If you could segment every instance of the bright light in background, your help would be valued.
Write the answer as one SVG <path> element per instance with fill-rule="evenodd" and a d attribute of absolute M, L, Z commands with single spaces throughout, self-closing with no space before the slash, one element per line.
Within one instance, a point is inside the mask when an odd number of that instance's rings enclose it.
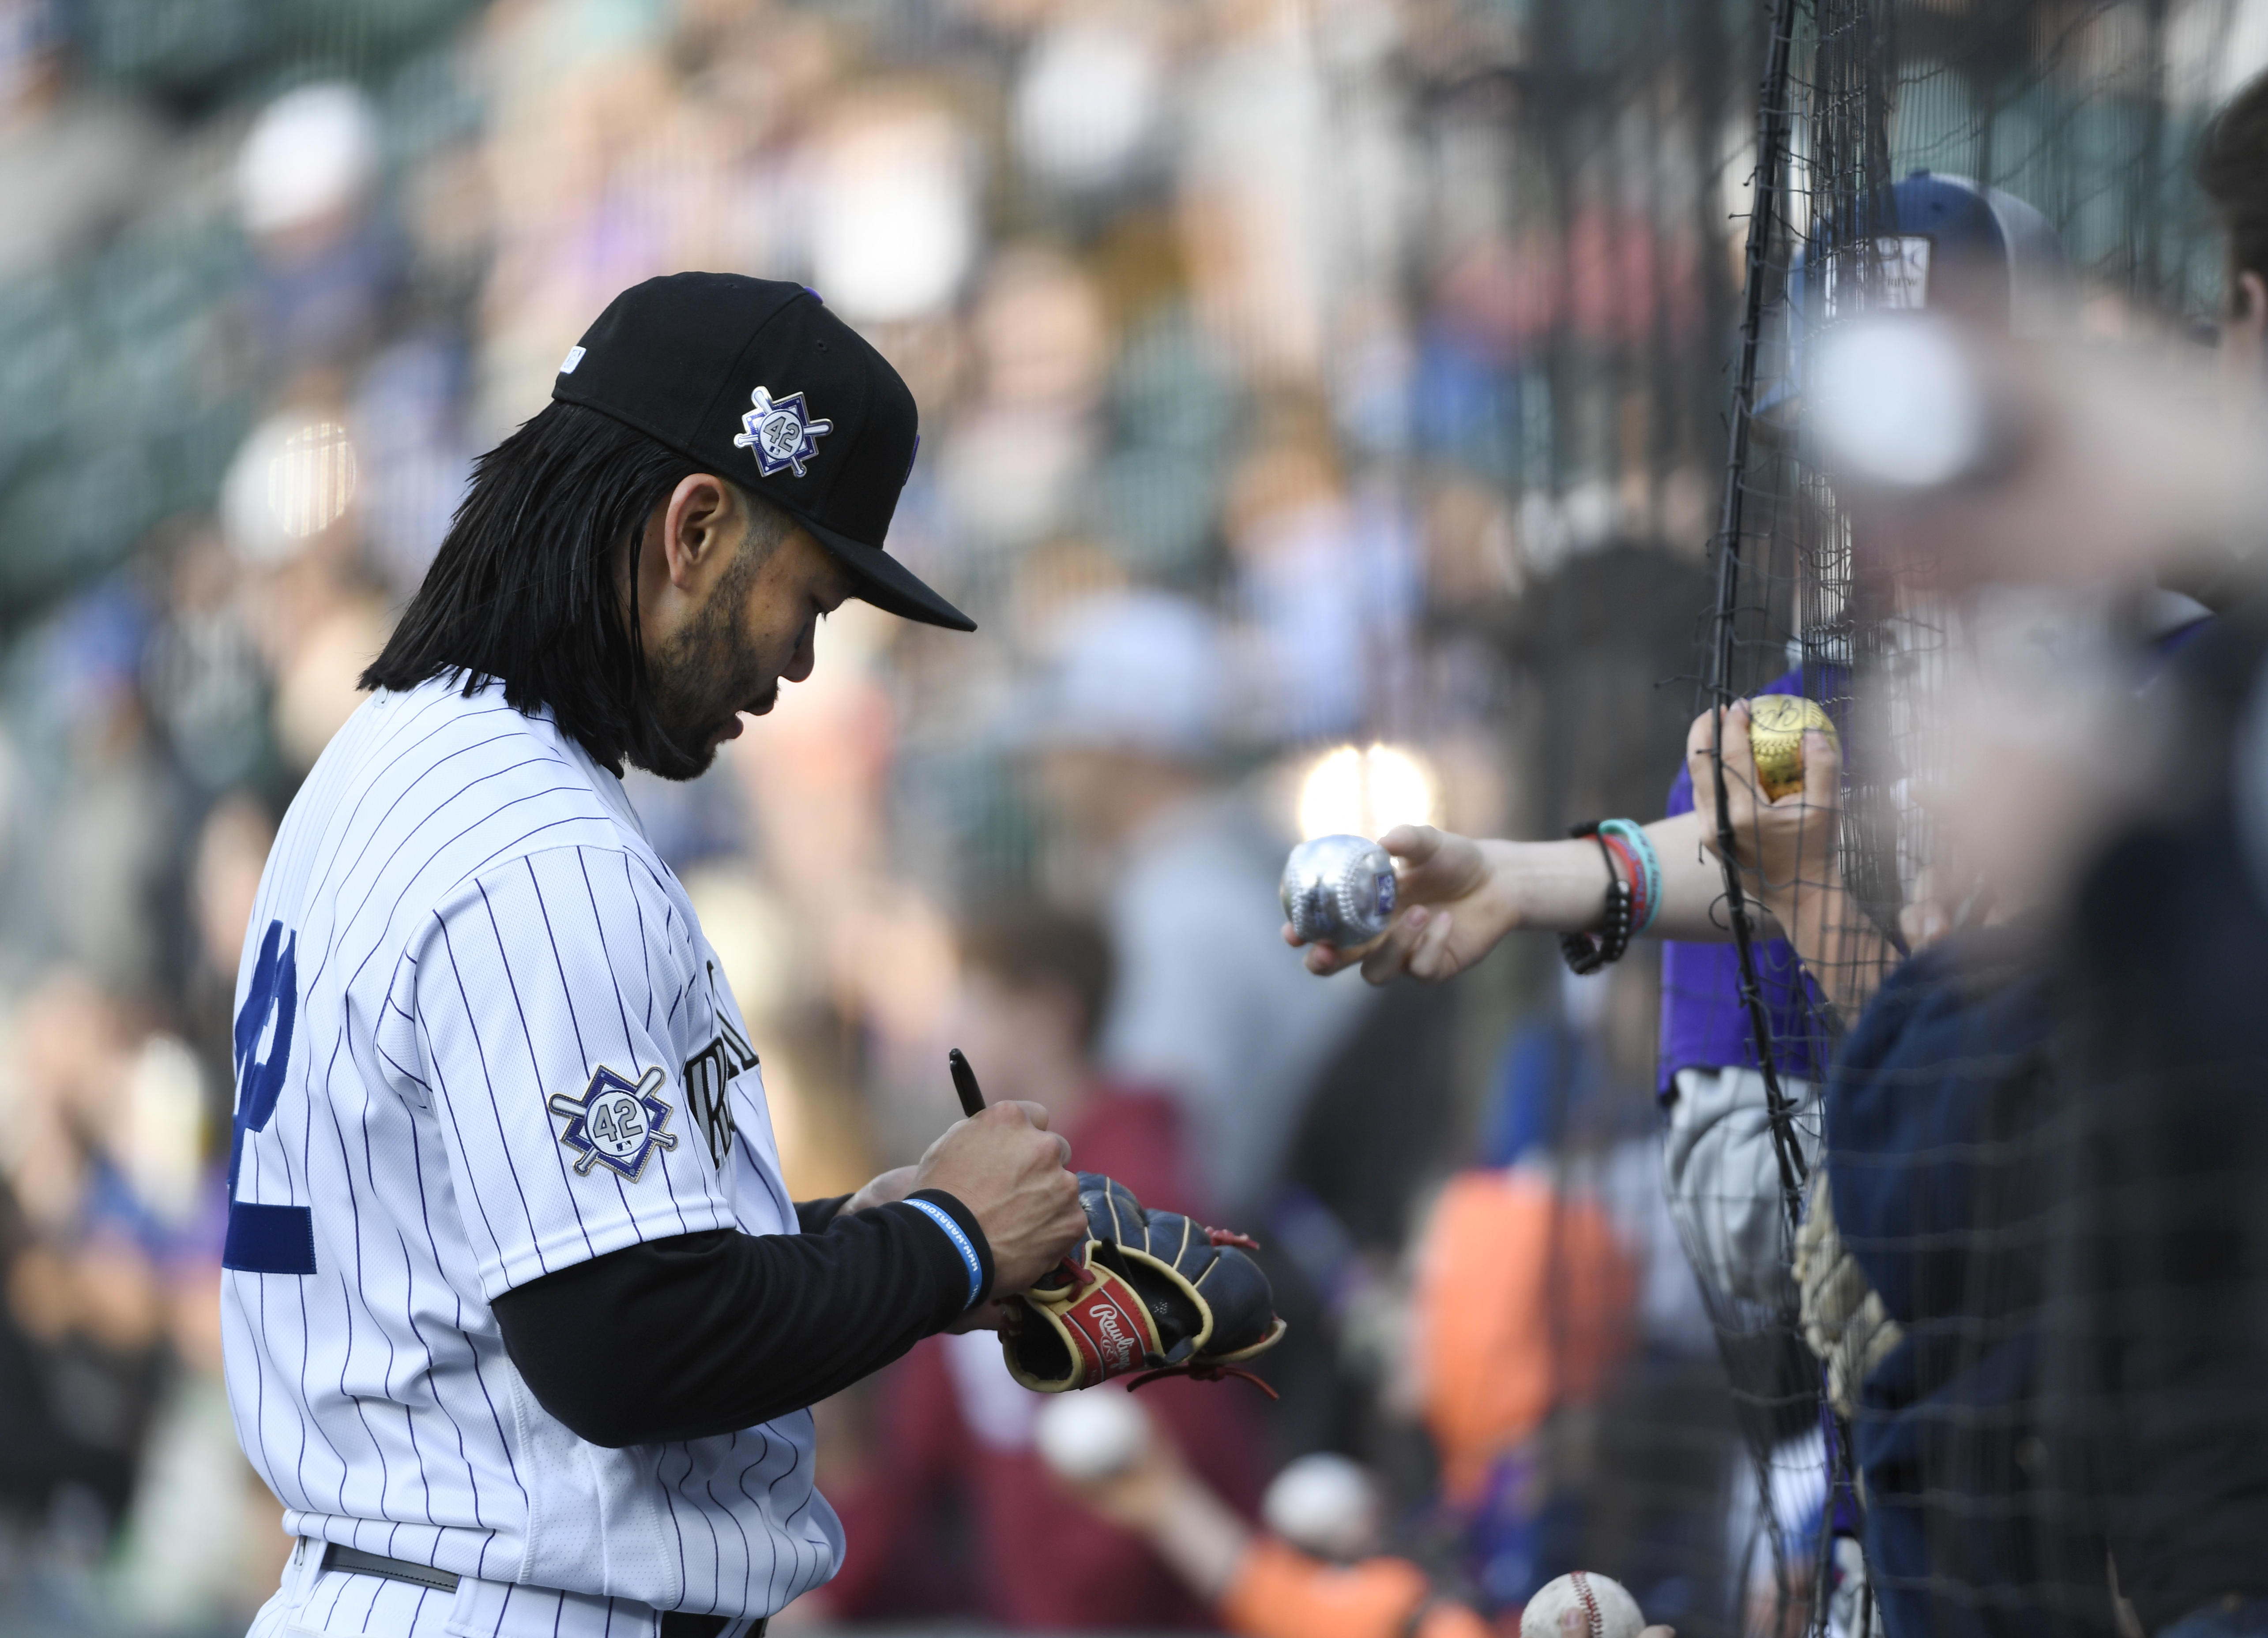
<path fill-rule="evenodd" d="M 255 234 L 280 233 L 319 223 L 347 210 L 359 201 L 379 167 L 382 138 L 378 114 L 361 91 L 342 81 L 302 86 L 276 99 L 259 115 L 239 156 L 236 178 L 238 202 L 246 226 Z"/>
<path fill-rule="evenodd" d="M 290 560 L 307 540 L 343 518 L 354 498 L 357 481 L 357 456 L 346 429 L 335 421 L 288 409 L 258 424 L 241 447 L 224 481 L 221 511 L 230 542 L 247 561 L 269 567 Z"/>
<path fill-rule="evenodd" d="M 1158 62 L 1146 40 L 1112 19 L 1075 18 L 1051 29 L 1035 43 L 1015 94 L 1014 120 L 1020 153 L 1027 167 L 1061 186 L 1076 188 L 1105 185 L 1119 177 L 1133 161 L 1155 125 L 1160 101 Z"/>
<path fill-rule="evenodd" d="M 357 476 L 355 452 L 343 426 L 323 420 L 300 427 L 285 437 L 277 453 L 269 461 L 267 504 L 284 534 L 298 540 L 317 533 L 343 516 L 353 497 Z"/>
<path fill-rule="evenodd" d="M 967 138 L 960 125 L 942 110 L 912 107 L 865 111 L 837 129 L 823 163 L 824 185 L 819 195 L 812 250 L 818 288 L 825 300 L 853 318 L 887 321 L 913 319 L 943 307 L 954 298 L 976 253 L 976 187 Z"/>
<path fill-rule="evenodd" d="M 1436 816 L 1437 790 L 1431 770 L 1414 752 L 1380 743 L 1366 750 L 1346 746 L 1326 753 L 1302 778 L 1298 801 L 1297 819 L 1302 838 L 1341 834 L 1375 837 L 1398 825 L 1432 823 Z"/>

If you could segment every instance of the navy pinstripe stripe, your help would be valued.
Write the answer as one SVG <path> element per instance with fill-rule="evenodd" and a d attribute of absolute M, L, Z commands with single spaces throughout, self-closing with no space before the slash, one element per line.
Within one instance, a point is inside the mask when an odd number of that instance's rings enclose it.
<path fill-rule="evenodd" d="M 499 1262 L 504 1259 L 503 1244 L 488 1216 L 484 1197 L 477 1187 L 472 1187 L 470 1193 Z M 454 1101 L 448 1094 L 446 1079 L 440 1074 L 437 1058 L 434 1061 L 436 1080 L 453 1128 L 459 1128 Z M 430 1044 L 431 1033 L 430 1022 L 420 1018 L 421 1026 Z M 462 1152 L 466 1147 L 460 1128 L 458 1149 Z"/>
<path fill-rule="evenodd" d="M 594 888 L 592 894 L 593 918 L 602 952 L 606 954 L 611 990 L 615 998 L 622 1028 L 625 1051 L 633 1051 L 627 1005 L 622 997 L 619 975 L 622 969 L 617 964 L 606 935 L 605 917 L 599 913 Z M 679 1219 L 681 1232 L 690 1232 L 677 1197 L 670 1173 L 665 1169 L 662 1175 Z M 634 890 L 631 896 L 633 907 L 638 908 L 637 919 L 641 962 L 649 975 L 649 993 L 651 989 L 650 966 L 645 966 L 645 931 L 642 907 L 637 907 Z M 627 858 L 625 854 L 625 885 L 630 885 Z M 651 1025 L 651 1004 L 650 1000 L 645 1022 Z M 586 887 L 589 884 L 587 867 L 585 871 Z M 673 1069 L 678 1066 L 664 1065 Z"/>
<path fill-rule="evenodd" d="M 405 781 L 400 777 L 409 770 L 403 763 L 391 763 L 385 771 L 400 787 L 382 813 L 369 813 L 378 790 L 368 791 L 341 812 L 339 836 L 320 854 L 327 861 L 322 873 L 307 885 L 308 901 L 333 907 L 332 924 L 339 934 L 350 933 L 385 879 L 387 867 L 411 845 L 409 840 L 462 792 L 452 792 L 414 825 L 404 826 L 404 836 L 372 870 L 371 882 L 354 909 L 342 921 L 335 912 L 389 820 L 426 776 L 458 755 L 469 755 L 490 745 L 509 743 L 518 737 L 506 731 L 429 760 Z M 357 820 L 368 816 L 370 831 L 353 860 L 342 865 L 339 852 L 354 835 Z"/>
<path fill-rule="evenodd" d="M 451 759 L 515 737 L 506 733 L 459 749 L 426 766 L 397 793 L 384 813 L 372 819 L 370 834 L 355 860 L 339 872 L 339 885 L 334 888 L 329 870 L 311 885 L 311 894 L 317 899 L 335 901 L 342 896 L 388 819 L 423 779 Z M 339 933 L 350 933 L 385 879 L 385 868 L 411 845 L 408 840 L 399 842 L 372 872 L 371 883 L 353 910 L 336 926 Z M 423 826 L 464 795 L 469 785 L 448 795 L 410 829 L 408 834 L 414 837 Z M 485 775 L 475 784 L 512 771 L 507 768 Z M 320 981 L 323 971 L 320 966 L 310 982 Z M 335 945 L 324 951 L 325 962 L 335 951 Z M 546 759 L 529 758 L 530 762 Z"/>
<path fill-rule="evenodd" d="M 709 1532 L 711 1558 L 709 1583 L 709 1597 L 701 1602 L 713 1607 L 717 1591 L 721 1583 L 722 1562 L 722 1544 L 717 1531 L 713 1516 L 706 1510 L 696 1509 L 695 1517 Z M 684 1451 L 687 1471 L 675 1487 L 688 1501 L 697 1502 L 699 1499 L 688 1490 L 694 1476 L 696 1463 L 691 1451 L 688 1448 Z M 690 1568 L 688 1563 L 687 1573 L 689 1583 Z"/>
<path fill-rule="evenodd" d="M 554 966 L 559 977 L 563 997 L 576 1039 L 578 1055 L 588 1062 L 589 1054 L 573 1001 L 572 988 L 559 946 L 547 898 L 541 890 L 534 856 L 522 859 L 543 923 L 547 943 L 552 953 Z"/>
<path fill-rule="evenodd" d="M 747 1489 L 750 1471 L 759 1472 L 770 1462 L 771 1436 L 766 1429 L 759 1428 L 753 1430 L 763 1449 L 754 1468 L 743 1467 L 736 1482 L 741 1495 L 753 1504 L 757 1499 Z M 766 1604 L 770 1605 L 777 1577 L 778 1554 L 778 1540 L 776 1534 L 767 1531 L 765 1539 L 770 1556 L 766 1573 Z M 747 1581 L 753 1583 L 754 1565 L 752 1553 L 747 1569 Z"/>
<path fill-rule="evenodd" d="M 682 1527 L 678 1517 L 674 1488 L 663 1479 L 663 1470 L 668 1460 L 671 1447 L 663 1447 L 655 1455 L 653 1478 L 654 1485 L 664 1504 L 675 1543 L 677 1554 L 678 1584 L 681 1590 L 687 1586 L 688 1576 Z"/>
<path fill-rule="evenodd" d="M 379 1492 L 381 1508 L 391 1493 L 391 1480 L 382 1444 L 371 1426 L 367 1407 L 360 1395 L 350 1395 L 345 1383 L 352 1367 L 355 1345 L 353 1304 L 341 1304 L 345 1329 L 341 1357 L 338 1391 L 341 1398 L 352 1404 L 378 1461 L 379 1472 Z M 346 1034 L 342 1025 L 327 1068 L 323 1105 L 332 1120 L 342 1161 L 347 1157 L 343 1129 L 338 1126 L 336 1107 L 329 1086 Z M 360 1205 L 350 1174 L 344 1180 L 350 1215 L 355 1251 L 356 1289 L 364 1289 Z M 346 1513 L 345 1491 L 349 1465 L 334 1443 L 333 1451 L 340 1463 L 339 1511 Z M 318 1431 L 321 1431 L 320 1420 L 310 1418 Z M 389 1376 L 393 1350 L 388 1341 Z M 302 1281 L 303 1305 L 306 1282 Z M 313 1122 L 309 1121 L 310 1138 Z"/>
<path fill-rule="evenodd" d="M 307 1321 L 307 1282 L 296 1278 L 291 1282 L 299 1307 L 302 1397 L 305 1397 L 313 1333 Z M 309 1431 L 322 1432 L 313 1418 L 300 1419 L 299 1447 L 295 1460 L 295 1476 L 303 1495 L 308 1493 L 305 1472 Z M 311 1120 L 303 1123 L 301 1133 L 301 1163 L 298 1176 L 311 1179 L 310 1154 L 313 1128 Z M 280 1145 L 285 1172 L 286 1199 L 298 1199 L 298 1187 L 291 1172 L 289 1145 Z M 294 1039 L 293 1053 L 298 1052 L 299 1040 Z M 313 1048 L 310 1040 L 307 1048 L 311 1059 Z"/>
<path fill-rule="evenodd" d="M 418 1438 L 416 1419 L 410 1406 L 401 1404 L 404 1429 L 419 1487 L 419 1502 L 427 1526 L 438 1528 L 432 1511 L 431 1485 Z M 397 1240 L 403 1255 L 405 1290 L 414 1293 L 414 1272 L 410 1267 L 406 1242 L 397 1234 Z M 455 1421 L 447 1410 L 438 1382 L 434 1391 L 434 1407 L 454 1426 Z M 409 1303 L 404 1304 L 404 1317 L 416 1334 L 416 1330 L 414 1314 Z M 395 1361 L 394 1349 L 388 1337 L 388 1377 L 390 1381 Z M 387 1554 L 394 1555 L 393 1531 L 389 1531 Z M 429 1352 L 426 1359 L 429 1369 L 431 1362 Z M 477 1496 L 475 1491 L 475 1510 L 477 1514 Z"/>
<path fill-rule="evenodd" d="M 540 1071 L 541 1057 L 527 1019 L 500 927 L 496 921 L 494 905 L 484 885 L 476 883 L 498 946 L 498 968 L 504 974 L 512 996 L 514 1010 L 527 1046 L 531 1071 Z M 596 1256 L 582 1212 L 571 1184 L 565 1193 L 585 1244 L 586 1254 Z M 563 1149 L 555 1143 L 549 1148 L 563 1184 L 568 1180 L 568 1164 Z M 537 1083 L 527 1089 L 527 1095 L 541 1098 L 545 1095 L 538 1073 Z M 492 1082 L 490 1088 L 491 1105 L 497 1103 L 497 1090 Z M 501 1113 L 498 1110 L 499 1137 L 503 1136 Z M 510 1153 L 508 1144 L 504 1150 L 509 1162 Z M 516 1167 L 513 1179 L 519 1183 Z M 525 1209 L 526 1202 L 524 1193 L 521 1200 Z M 531 1230 L 534 1221 L 530 1212 Z"/>
<path fill-rule="evenodd" d="M 536 871 L 534 856 L 523 861 L 526 867 L 531 891 L 534 892 L 560 984 L 562 996 L 576 1039 L 578 1058 L 587 1067 L 593 1061 L 583 1032 L 579 1013 L 574 1003 L 573 986 L 559 948 L 547 896 L 542 892 Z M 611 1178 L 618 1198 L 627 1214 L 631 1208 L 625 1185 L 618 1176 Z M 579 863 L 582 848 L 575 849 Z M 632 1065 L 633 1073 L 641 1066 Z"/>
<path fill-rule="evenodd" d="M 788 1584 L 792 1587 L 801 1581 L 803 1574 L 802 1545 L 795 1537 L 782 1529 L 788 1542 L 793 1568 Z M 767 1505 L 776 1506 L 777 1487 L 794 1471 L 792 1465 L 782 1468 L 767 1487 Z M 808 1507 L 810 1495 L 816 1493 L 807 1491 L 804 1503 L 797 1510 L 798 1514 Z M 797 1514 L 792 1513 L 787 1519 L 782 1521 L 783 1525 L 792 1523 Z"/>
<path fill-rule="evenodd" d="M 444 950 L 448 957 L 458 995 L 465 1009 L 465 1023 L 475 1049 L 487 1096 L 486 1105 L 496 1122 L 500 1144 L 521 1210 L 529 1225 L 532 1243 L 538 1238 L 533 1210 L 528 1204 L 526 1191 L 511 1153 L 508 1137 L 504 1130 L 494 1078 L 490 1070 L 488 1054 L 481 1038 L 476 1012 L 470 1003 L 445 921 L 439 922 Z M 533 1246 L 539 1268 L 549 1272 L 539 1243 Z M 468 1177 L 466 1182 L 478 1199 L 482 1194 L 476 1179 Z"/>
<path fill-rule="evenodd" d="M 433 1235 L 429 1199 L 425 1188 L 421 1146 L 413 1142 L 410 1151 L 419 1194 L 420 1220 L 425 1230 L 429 1249 L 437 1267 L 441 1263 L 438 1245 Z M 401 1239 L 405 1265 L 404 1317 L 430 1363 L 435 1359 L 434 1351 L 415 1316 L 415 1279 L 409 1276 L 409 1263 L 407 1239 Z M 466 1451 L 462 1426 L 442 1405 L 437 1383 L 436 1401 L 456 1435 L 459 1459 L 465 1465 L 475 1518 L 480 1515 L 477 1478 Z"/>
<path fill-rule="evenodd" d="M 421 1502 L 429 1525 L 432 1521 L 431 1486 L 417 1443 L 416 1421 L 407 1404 L 400 1407 L 403 1410 L 405 1430 L 421 1495 Z M 372 1156 L 369 1126 L 370 1099 L 367 1085 L 364 1086 L 357 1123 L 363 1136 L 364 1171 L 373 1199 L 379 1190 Z M 357 1291 L 365 1291 L 370 1288 L 363 1272 L 359 1205 L 357 1208 Z M 391 1382 L 397 1359 L 393 1335 L 383 1326 L 375 1328 L 386 1341 L 387 1352 L 387 1379 Z M 352 1197 L 351 1157 L 346 1145 L 344 1131 L 339 1130 L 342 1167 L 347 1171 L 347 1186 Z M 407 1249 L 404 1243 L 405 1289 L 415 1289 L 408 1268 Z M 348 1304 L 347 1313 L 350 1333 L 352 1319 L 352 1304 Z M 335 1103 L 330 1104 L 335 1127 L 337 1120 Z M 382 1482 L 382 1494 L 391 1489 L 390 1480 Z M 379 1447 L 382 1473 L 385 1468 L 382 1446 Z M 439 1405 L 439 1392 L 436 1385 L 436 1405 Z M 356 1400 L 358 1412 L 363 1408 L 358 1396 Z M 414 1321 L 405 1304 L 405 1317 Z M 342 1369 L 341 1392 L 345 1392 Z M 374 1445 L 379 1443 L 374 1431 L 372 1435 Z M 364 1415 L 364 1426 L 368 1428 L 368 1418 Z"/>
<path fill-rule="evenodd" d="M 472 1517 L 481 1517 L 481 1474 L 473 1471 L 472 1456 L 465 1448 L 465 1425 L 449 1414 L 449 1427 L 456 1430 L 456 1458 L 465 1464 L 465 1484 L 472 1492 Z M 424 1159 L 414 1148 L 410 1152 L 417 1164 L 417 1201 L 426 1231 L 426 1242 L 433 1250 L 433 1261 L 440 1261 L 440 1245 L 433 1236 L 433 1213 L 424 1190 Z M 404 1311 L 427 1359 L 433 1359 L 433 1352 L 415 1312 L 415 1283 L 407 1288 Z M 458 1304 L 458 1319 L 463 1324 L 463 1304 Z M 409 1248 L 409 1241 L 404 1241 L 404 1253 Z"/>
<path fill-rule="evenodd" d="M 528 1499 L 525 1484 L 521 1480 L 512 1451 L 512 1442 L 505 1435 L 482 1370 L 477 1348 L 474 1348 L 467 1339 L 473 1375 L 489 1410 L 498 1442 L 515 1486 L 520 1489 L 524 1507 Z M 493 1541 L 482 1545 L 476 1573 L 485 1579 L 487 1554 Z M 477 1517 L 478 1502 L 475 1490 L 475 1506 Z"/>

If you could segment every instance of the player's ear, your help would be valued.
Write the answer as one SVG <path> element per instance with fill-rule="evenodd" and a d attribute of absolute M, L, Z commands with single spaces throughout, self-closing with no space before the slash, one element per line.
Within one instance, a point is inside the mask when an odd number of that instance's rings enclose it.
<path fill-rule="evenodd" d="M 740 495 L 733 485 L 714 474 L 696 473 L 681 480 L 661 508 L 660 545 L 672 585 L 696 598 L 703 595 L 734 559 L 749 523 Z"/>

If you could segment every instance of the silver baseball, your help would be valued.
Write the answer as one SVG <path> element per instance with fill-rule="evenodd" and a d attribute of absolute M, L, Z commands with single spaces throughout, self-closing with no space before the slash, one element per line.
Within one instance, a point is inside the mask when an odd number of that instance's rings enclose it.
<path fill-rule="evenodd" d="M 1356 835 L 1335 834 L 1306 841 L 1290 852 L 1279 890 L 1285 914 L 1301 940 L 1351 946 L 1366 943 L 1388 929 L 1395 908 L 1395 880 L 1391 857 L 1375 841 Z"/>

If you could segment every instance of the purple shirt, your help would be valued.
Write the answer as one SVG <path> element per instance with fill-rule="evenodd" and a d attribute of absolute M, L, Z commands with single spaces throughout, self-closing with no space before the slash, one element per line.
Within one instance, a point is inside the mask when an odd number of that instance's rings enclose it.
<path fill-rule="evenodd" d="M 1758 1061 L 1753 1032 L 1741 998 L 1738 948 L 1731 944 L 1663 941 L 1658 1091 L 1668 1092 L 1677 1071 L 1689 1068 L 1756 1067 Z M 1816 1080 L 1823 1071 L 1829 1051 L 1822 1016 L 1823 999 L 1786 939 L 1758 939 L 1753 946 L 1761 990 L 1773 1044 L 1773 1062 L 1782 1076 Z M 1761 689 L 1759 693 L 1838 694 L 1839 672 L 1815 672 L 1808 689 L 1801 671 L 1792 671 Z M 1681 766 L 1670 789 L 1666 814 L 1672 817 L 1695 811 L 1690 771 Z"/>

